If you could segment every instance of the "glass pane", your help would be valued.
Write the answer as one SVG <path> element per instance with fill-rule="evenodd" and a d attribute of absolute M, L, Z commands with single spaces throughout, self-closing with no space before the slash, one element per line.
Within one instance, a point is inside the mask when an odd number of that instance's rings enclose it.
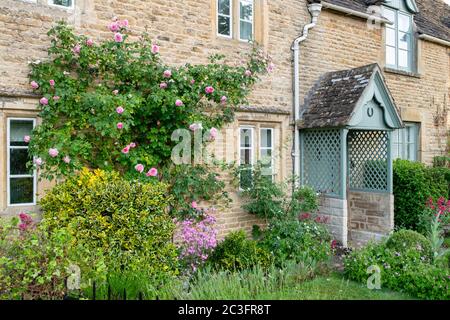
<path fill-rule="evenodd" d="M 386 44 L 390 46 L 395 47 L 396 45 L 396 40 L 395 35 L 396 33 L 394 29 L 387 28 L 386 31 Z"/>
<path fill-rule="evenodd" d="M 383 16 L 395 24 L 396 21 L 395 16 L 395 11 L 385 8 L 383 8 Z"/>
<path fill-rule="evenodd" d="M 271 167 L 272 163 L 272 150 L 270 149 L 265 149 L 261 150 L 261 160 L 260 158 L 261 164 L 265 167 Z"/>
<path fill-rule="evenodd" d="M 249 148 L 252 147 L 252 143 L 251 139 L 252 135 L 252 129 L 241 129 L 240 132 L 240 146 L 243 147 Z"/>
<path fill-rule="evenodd" d="M 399 32 L 399 49 L 409 50 L 409 34 L 401 32 Z"/>
<path fill-rule="evenodd" d="M 253 28 L 252 23 L 243 21 L 241 21 L 240 24 L 240 39 L 243 40 L 251 40 L 252 38 L 252 34 Z"/>
<path fill-rule="evenodd" d="M 396 64 L 396 49 L 393 47 L 386 46 L 386 64 L 389 65 L 395 66 Z"/>
<path fill-rule="evenodd" d="M 411 27 L 410 22 L 411 20 L 409 15 L 406 15 L 399 13 L 398 20 L 398 27 L 399 31 L 408 32 L 409 32 Z"/>
<path fill-rule="evenodd" d="M 230 36 L 231 34 L 230 22 L 230 18 L 229 17 L 219 16 L 218 19 L 218 33 L 222 35 L 225 35 Z"/>
<path fill-rule="evenodd" d="M 33 121 L 27 120 L 10 120 L 10 145 L 13 146 L 24 146 L 28 145 L 28 144 L 24 142 L 24 136 L 29 135 L 31 135 L 31 131 L 33 130 Z"/>
<path fill-rule="evenodd" d="M 243 20 L 249 21 L 253 21 L 253 6 L 252 1 L 241 1 L 240 4 L 240 19 Z"/>
<path fill-rule="evenodd" d="M 252 170 L 247 167 L 243 166 L 242 168 L 241 166 L 240 177 L 240 188 L 245 190 L 250 188 L 252 184 Z"/>
<path fill-rule="evenodd" d="M 72 0 L 53 0 L 53 4 L 58 5 L 69 7 L 73 6 L 72 5 Z"/>
<path fill-rule="evenodd" d="M 230 14 L 230 4 L 231 0 L 218 0 L 218 10 L 219 14 L 221 14 L 229 16 Z"/>
<path fill-rule="evenodd" d="M 243 164 L 251 164 L 251 150 L 249 149 L 241 149 L 240 154 L 240 163 Z"/>
<path fill-rule="evenodd" d="M 261 129 L 261 147 L 264 148 L 271 148 L 272 146 L 272 130 L 270 129 Z"/>
<path fill-rule="evenodd" d="M 399 51 L 399 67 L 408 68 L 409 66 L 409 59 L 408 57 L 409 53 L 408 51 L 400 50 Z"/>
<path fill-rule="evenodd" d="M 29 203 L 33 203 L 33 195 L 34 191 L 33 190 L 34 186 L 33 182 L 33 178 L 10 178 L 10 203 L 13 204 Z"/>
<path fill-rule="evenodd" d="M 12 175 L 25 174 L 32 174 L 32 170 L 27 170 L 26 165 L 26 164 L 30 159 L 28 153 L 28 149 L 10 149 L 10 174 Z"/>

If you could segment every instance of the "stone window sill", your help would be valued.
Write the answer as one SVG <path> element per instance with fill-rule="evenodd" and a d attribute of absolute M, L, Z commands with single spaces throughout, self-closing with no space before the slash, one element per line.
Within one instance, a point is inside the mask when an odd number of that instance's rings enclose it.
<path fill-rule="evenodd" d="M 391 68 L 385 67 L 384 70 L 386 72 L 401 75 L 417 78 L 422 78 L 422 75 L 418 73 L 405 71 Z"/>

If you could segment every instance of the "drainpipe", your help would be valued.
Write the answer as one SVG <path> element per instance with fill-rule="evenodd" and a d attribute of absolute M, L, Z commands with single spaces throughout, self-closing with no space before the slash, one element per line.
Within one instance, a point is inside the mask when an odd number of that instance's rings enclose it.
<path fill-rule="evenodd" d="M 303 33 L 302 35 L 295 39 L 291 48 L 293 52 L 294 68 L 293 82 L 294 108 L 294 117 L 295 121 L 294 128 L 294 151 L 292 155 L 294 159 L 294 176 L 297 178 L 294 183 L 294 187 L 298 187 L 300 183 L 299 179 L 300 175 L 300 135 L 298 125 L 297 123 L 300 119 L 300 97 L 299 90 L 300 92 L 299 69 L 299 59 L 300 43 L 307 39 L 309 30 L 315 27 L 322 8 L 322 3 L 313 3 L 308 5 L 308 9 L 310 13 L 311 17 L 311 23 L 304 26 Z"/>

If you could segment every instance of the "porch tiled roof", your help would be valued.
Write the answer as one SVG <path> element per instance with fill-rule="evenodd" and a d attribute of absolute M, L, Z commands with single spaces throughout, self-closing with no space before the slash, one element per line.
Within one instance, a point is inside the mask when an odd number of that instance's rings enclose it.
<path fill-rule="evenodd" d="M 415 0 L 419 9 L 419 13 L 415 15 L 415 20 L 419 33 L 435 37 L 446 41 L 450 41 L 450 6 L 446 4 L 443 0 Z M 383 3 L 383 0 L 325 0 L 323 1 L 360 12 L 367 13 L 367 8 L 371 5 L 378 5 Z"/>

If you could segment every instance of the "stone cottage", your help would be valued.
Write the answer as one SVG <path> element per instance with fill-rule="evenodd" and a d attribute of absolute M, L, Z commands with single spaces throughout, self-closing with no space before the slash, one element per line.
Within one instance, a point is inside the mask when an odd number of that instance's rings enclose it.
<path fill-rule="evenodd" d="M 37 172 L 28 172 L 25 167 L 27 147 L 22 138 L 39 122 L 37 116 L 38 97 L 33 95 L 28 78 L 29 62 L 46 58 L 47 32 L 56 21 L 65 19 L 78 31 L 99 40 L 111 36 L 106 27 L 114 16 L 129 20 L 133 37 L 146 30 L 161 46 L 161 56 L 169 64 L 204 63 L 211 54 L 224 53 L 230 63 L 239 62 L 243 53 L 250 51 L 249 39 L 255 39 L 272 56 L 276 66 L 275 71 L 258 83 L 246 106 L 241 106 L 234 123 L 224 130 L 215 148 L 216 156 L 250 165 L 268 154 L 272 159 L 268 174 L 276 181 L 281 181 L 293 175 L 298 176 L 298 183 L 311 185 L 322 194 L 321 213 L 329 218 L 330 229 L 338 240 L 345 244 L 351 241 L 367 240 L 390 232 L 393 226 L 393 203 L 391 173 L 391 159 L 401 158 L 428 163 L 436 156 L 447 153 L 448 114 L 450 78 L 450 7 L 442 0 L 172 0 L 0 0 L 0 151 L 0 215 L 7 216 L 23 211 L 36 211 L 38 200 L 50 186 L 46 181 L 37 181 Z M 230 186 L 233 203 L 219 212 L 218 220 L 222 236 L 230 230 L 243 228 L 249 230 L 258 220 L 242 211 L 239 190 Z"/>

